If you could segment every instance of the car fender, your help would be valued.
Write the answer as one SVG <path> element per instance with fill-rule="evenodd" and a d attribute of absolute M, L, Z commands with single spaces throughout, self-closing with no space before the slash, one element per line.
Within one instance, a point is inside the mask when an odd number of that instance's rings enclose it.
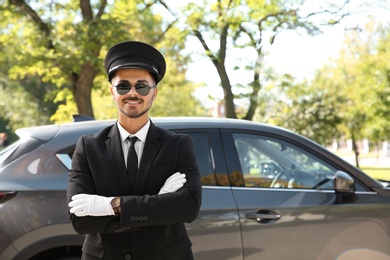
<path fill-rule="evenodd" d="M 53 248 L 65 246 L 82 246 L 84 240 L 84 236 L 76 233 L 70 223 L 66 223 L 62 224 L 58 224 L 46 226 L 38 229 L 33 230 L 25 234 L 17 239 L 11 244 L 6 248 L 0 256 L 0 259 L 12 259 L 16 260 L 21 259 L 28 259 L 33 256 L 39 253 Z"/>

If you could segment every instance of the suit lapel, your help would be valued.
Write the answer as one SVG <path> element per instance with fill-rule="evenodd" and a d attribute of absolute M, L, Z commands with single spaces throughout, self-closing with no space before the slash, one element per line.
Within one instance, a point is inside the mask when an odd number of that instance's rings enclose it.
<path fill-rule="evenodd" d="M 149 130 L 147 135 L 139 168 L 137 181 L 135 189 L 135 194 L 140 194 L 142 192 L 148 176 L 150 168 L 152 165 L 159 151 L 161 146 L 160 135 L 157 127 L 151 122 Z"/>
<path fill-rule="evenodd" d="M 106 145 L 109 154 L 113 163 L 115 177 L 116 177 L 121 188 L 122 194 L 130 194 L 130 187 L 128 183 L 128 178 L 126 169 L 124 159 L 120 136 L 117 124 L 114 124 L 110 131 L 108 135 L 108 139 L 106 141 Z"/>

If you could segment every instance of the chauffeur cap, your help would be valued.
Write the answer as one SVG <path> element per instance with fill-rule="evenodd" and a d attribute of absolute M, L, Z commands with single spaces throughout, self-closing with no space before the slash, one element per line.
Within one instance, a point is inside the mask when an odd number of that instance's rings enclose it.
<path fill-rule="evenodd" d="M 126 41 L 115 45 L 109 49 L 106 55 L 104 63 L 105 68 L 108 75 L 108 79 L 110 82 L 116 71 L 123 69 L 129 68 L 133 68 L 146 70 L 150 72 L 154 78 L 157 84 L 164 77 L 166 69 L 166 63 L 164 58 L 162 54 L 156 49 L 150 45 L 142 42 L 134 41 Z"/>

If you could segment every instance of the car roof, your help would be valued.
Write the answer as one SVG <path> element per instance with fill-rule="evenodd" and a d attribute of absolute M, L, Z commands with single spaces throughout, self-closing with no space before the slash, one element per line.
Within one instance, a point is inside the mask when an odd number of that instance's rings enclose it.
<path fill-rule="evenodd" d="M 157 126 L 168 129 L 174 130 L 197 129 L 230 129 L 251 130 L 272 133 L 277 133 L 285 135 L 292 135 L 296 136 L 298 135 L 286 129 L 263 123 L 239 119 L 238 119 L 203 117 L 152 117 L 151 119 Z M 46 141 L 50 140 L 57 134 L 61 132 L 65 132 L 84 135 L 84 134 L 97 132 L 101 129 L 115 123 L 118 119 L 109 119 L 107 120 L 92 120 L 82 121 L 60 124 L 45 125 L 18 129 L 16 132 L 20 137 L 25 136 L 29 136 Z M 302 136 L 304 139 L 308 139 Z"/>
<path fill-rule="evenodd" d="M 178 129 L 184 129 L 188 127 L 195 128 L 229 128 L 233 129 L 238 128 L 236 129 L 249 128 L 258 129 L 259 126 L 267 128 L 279 128 L 277 127 L 262 123 L 240 119 L 221 118 L 203 117 L 161 117 L 157 118 L 152 118 L 152 121 L 162 127 Z"/>
<path fill-rule="evenodd" d="M 239 119 L 205 117 L 152 117 L 151 120 L 159 127 L 169 129 L 175 131 L 179 131 L 189 129 L 193 130 L 196 129 L 200 130 L 205 129 L 231 129 L 229 130 L 238 129 L 242 132 L 245 131 L 255 131 L 270 135 L 277 134 L 290 139 L 308 142 L 318 146 L 320 145 L 305 137 L 283 128 L 263 123 Z M 94 120 L 80 121 L 61 124 L 56 124 L 16 129 L 16 134 L 22 139 L 27 137 L 41 140 L 46 142 L 52 139 L 57 135 L 68 134 L 75 136 L 79 136 L 98 132 L 105 127 L 115 124 L 118 119 L 109 119 L 105 120 Z"/>

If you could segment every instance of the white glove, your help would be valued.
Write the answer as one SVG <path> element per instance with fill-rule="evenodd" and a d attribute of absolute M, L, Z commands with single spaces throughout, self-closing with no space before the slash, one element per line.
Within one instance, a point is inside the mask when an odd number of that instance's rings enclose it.
<path fill-rule="evenodd" d="M 181 174 L 180 172 L 176 172 L 166 180 L 163 186 L 160 190 L 158 194 L 158 195 L 167 193 L 171 193 L 175 192 L 181 188 L 184 184 L 186 181 L 185 176 L 186 178 L 185 174 Z"/>
<path fill-rule="evenodd" d="M 71 197 L 72 201 L 69 204 L 71 214 L 72 213 L 79 217 L 88 216 L 102 216 L 115 215 L 114 211 L 111 205 L 111 202 L 114 197 L 105 197 L 96 195 L 82 194 L 78 194 Z"/>

